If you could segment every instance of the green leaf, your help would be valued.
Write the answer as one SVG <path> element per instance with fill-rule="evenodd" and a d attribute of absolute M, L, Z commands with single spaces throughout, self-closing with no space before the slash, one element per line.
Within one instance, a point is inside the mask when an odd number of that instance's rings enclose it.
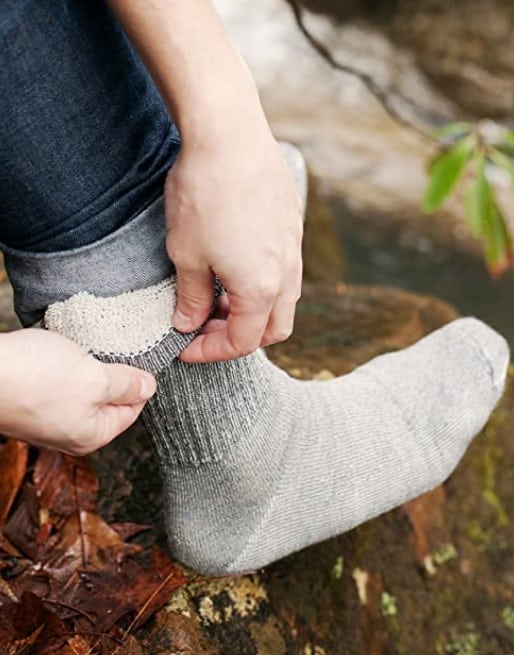
<path fill-rule="evenodd" d="M 465 213 L 468 223 L 473 234 L 478 237 L 484 234 L 485 227 L 493 205 L 493 196 L 491 188 L 485 174 L 483 156 L 479 156 L 477 163 L 477 176 L 466 192 L 464 201 Z"/>
<path fill-rule="evenodd" d="M 434 136 L 442 140 L 449 138 L 454 138 L 461 137 L 469 133 L 473 128 L 472 124 L 464 121 L 457 122 L 453 122 L 445 124 L 438 128 L 434 132 Z"/>
<path fill-rule="evenodd" d="M 422 207 L 426 213 L 431 213 L 440 207 L 450 194 L 461 176 L 470 157 L 474 143 L 474 139 L 467 137 L 458 141 L 452 148 L 438 156 L 433 162 L 429 170 L 429 182 L 424 197 Z"/>
<path fill-rule="evenodd" d="M 494 150 L 502 153 L 509 158 L 514 159 L 514 141 L 513 143 L 507 141 L 494 145 Z"/>
<path fill-rule="evenodd" d="M 513 130 L 509 130 L 507 133 L 506 141 L 511 144 L 514 144 L 514 132 Z"/>
<path fill-rule="evenodd" d="M 512 159 L 503 152 L 496 149 L 492 149 L 489 153 L 492 161 L 497 165 L 503 169 L 510 175 L 512 185 L 514 188 L 514 159 Z"/>
<path fill-rule="evenodd" d="M 496 278 L 512 265 L 512 243 L 508 227 L 499 207 L 493 199 L 492 209 L 485 226 L 486 248 L 486 259 L 490 273 Z"/>

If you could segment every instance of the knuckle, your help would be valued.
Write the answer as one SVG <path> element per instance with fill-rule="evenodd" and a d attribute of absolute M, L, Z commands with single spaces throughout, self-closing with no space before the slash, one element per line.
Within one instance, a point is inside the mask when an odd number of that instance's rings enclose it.
<path fill-rule="evenodd" d="M 293 330 L 291 325 L 291 327 L 281 327 L 276 329 L 272 331 L 271 337 L 275 343 L 284 341 L 291 336 Z"/>
<path fill-rule="evenodd" d="M 253 296 L 257 299 L 266 302 L 273 300 L 279 293 L 279 285 L 278 281 L 272 280 L 263 280 L 256 283 L 253 288 Z"/>
<path fill-rule="evenodd" d="M 179 293 L 179 304 L 183 306 L 194 307 L 202 307 L 208 303 L 210 299 L 207 294 L 203 294 L 199 292 L 196 293 L 188 290 L 181 290 Z"/>
<path fill-rule="evenodd" d="M 243 357 L 249 355 L 254 352 L 258 348 L 260 344 L 259 340 L 254 338 L 250 339 L 247 338 L 243 340 L 233 338 L 229 337 L 229 341 L 234 357 Z"/>

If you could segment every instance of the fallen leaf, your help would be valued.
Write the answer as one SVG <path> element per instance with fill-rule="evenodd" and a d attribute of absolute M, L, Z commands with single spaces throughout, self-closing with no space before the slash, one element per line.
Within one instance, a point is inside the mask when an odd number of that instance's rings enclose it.
<path fill-rule="evenodd" d="M 24 478 L 27 466 L 28 456 L 28 445 L 22 442 L 15 440 L 8 440 L 2 447 L 0 451 L 0 530 L 4 526 L 14 501 L 19 491 Z"/>
<path fill-rule="evenodd" d="M 39 655 L 55 655 L 59 648 L 66 643 L 63 637 L 69 631 L 64 622 L 60 620 L 56 614 L 46 609 L 41 599 L 33 593 L 23 593 L 20 603 L 13 603 L 0 613 L 0 643 L 7 650 L 11 644 L 18 648 L 12 652 L 33 652 Z"/>
<path fill-rule="evenodd" d="M 427 572 L 431 574 L 430 561 L 426 559 L 438 544 L 449 540 L 446 533 L 444 520 L 446 505 L 446 495 L 444 487 L 440 486 L 402 505 L 402 509 L 406 514 L 413 529 L 416 560 L 420 563 L 424 563 Z"/>
<path fill-rule="evenodd" d="M 154 551 L 151 565 L 146 569 L 133 559 L 124 560 L 117 572 L 106 570 L 82 572 L 80 576 L 80 582 L 72 589 L 67 590 L 65 597 L 67 603 L 76 607 L 87 614 L 95 617 L 95 631 L 108 632 L 115 624 L 128 615 L 134 616 L 129 632 L 143 624 L 152 614 L 165 605 L 172 592 L 187 582 L 187 578 L 179 567 L 171 563 L 164 554 Z"/>
<path fill-rule="evenodd" d="M 91 655 L 91 647 L 84 637 L 79 635 L 75 635 L 67 640 L 66 644 L 61 650 L 60 655 Z"/>
<path fill-rule="evenodd" d="M 94 471 L 86 459 L 73 457 L 52 451 L 45 450 L 41 451 L 34 468 L 33 479 L 40 507 L 49 510 L 53 516 L 65 519 L 78 510 L 94 511 L 98 489 L 98 481 Z"/>
<path fill-rule="evenodd" d="M 21 490 L 19 502 L 17 502 L 15 509 L 11 513 L 7 522 L 4 528 L 4 535 L 16 548 L 29 558 L 33 559 L 37 556 L 38 548 L 35 539 L 39 527 L 38 522 L 38 511 L 36 494 L 32 485 L 26 482 Z"/>
<path fill-rule="evenodd" d="M 101 570 L 106 569 L 116 571 L 123 558 L 137 547 L 125 544 L 119 534 L 100 518 L 94 514 L 82 511 L 79 515 L 73 515 L 69 517 L 59 534 L 59 539 L 48 543 L 47 549 L 40 554 L 44 570 L 58 580 L 68 580 L 70 576 L 78 570 L 87 568 Z"/>
<path fill-rule="evenodd" d="M 130 523 L 110 523 L 109 525 L 111 529 L 115 530 L 118 535 L 119 535 L 124 542 L 140 533 L 148 531 L 152 529 L 151 526 L 142 524 Z"/>

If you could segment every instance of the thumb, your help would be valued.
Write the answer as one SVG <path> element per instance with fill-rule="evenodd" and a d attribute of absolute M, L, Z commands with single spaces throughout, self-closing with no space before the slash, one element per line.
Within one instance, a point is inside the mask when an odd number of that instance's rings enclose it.
<path fill-rule="evenodd" d="M 203 269 L 185 270 L 177 267 L 177 302 L 173 318 L 174 327 L 181 332 L 191 332 L 202 325 L 208 317 L 214 303 L 214 275 L 208 268 Z"/>
<path fill-rule="evenodd" d="M 101 408 L 97 414 L 98 428 L 99 447 L 106 445 L 112 441 L 116 437 L 126 430 L 135 422 L 142 410 L 145 403 L 141 403 L 129 406 L 128 405 L 122 406 L 107 405 Z"/>
<path fill-rule="evenodd" d="M 104 404 L 117 405 L 134 405 L 148 400 L 156 391 L 156 383 L 155 379 L 151 374 L 134 367 L 120 364 L 103 364 L 108 380 L 107 390 L 103 399 Z"/>

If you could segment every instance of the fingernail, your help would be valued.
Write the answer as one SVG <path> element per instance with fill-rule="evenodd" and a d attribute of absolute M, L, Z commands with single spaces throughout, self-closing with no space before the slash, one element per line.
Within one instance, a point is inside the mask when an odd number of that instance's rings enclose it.
<path fill-rule="evenodd" d="M 187 331 L 188 329 L 192 329 L 193 323 L 193 318 L 185 315 L 177 309 L 174 314 L 173 319 L 174 327 L 178 328 L 176 329 Z"/>
<path fill-rule="evenodd" d="M 141 379 L 140 394 L 140 398 L 143 400 L 147 400 L 154 395 L 156 389 L 156 385 L 155 381 L 153 377 L 148 375 L 144 375 Z"/>

